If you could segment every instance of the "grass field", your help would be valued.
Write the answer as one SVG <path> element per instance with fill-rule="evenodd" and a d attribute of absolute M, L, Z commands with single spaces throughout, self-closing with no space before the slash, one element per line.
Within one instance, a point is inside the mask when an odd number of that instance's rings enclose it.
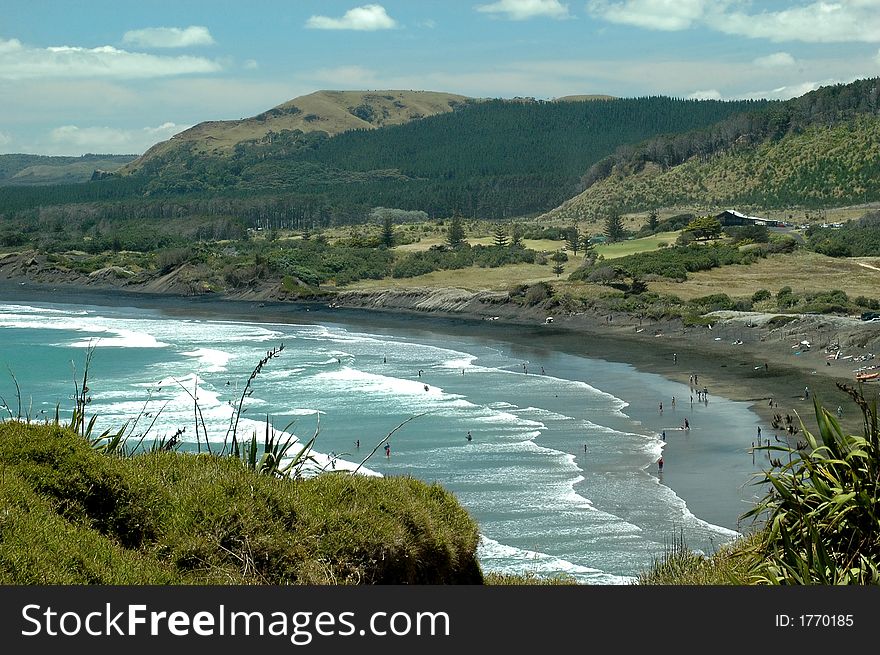
<path fill-rule="evenodd" d="M 551 264 L 521 264 L 496 268 L 471 267 L 463 269 L 437 271 L 412 278 L 373 280 L 362 280 L 346 288 L 357 289 L 436 287 L 457 287 L 473 291 L 484 290 L 507 290 L 514 284 L 531 284 L 541 281 L 557 282 L 561 287 L 567 286 L 567 277 L 577 269 L 583 261 L 582 252 L 575 256 L 567 249 L 563 241 L 526 239 L 522 242 L 527 248 L 549 254 L 561 249 L 569 255 L 569 261 L 564 264 L 564 272 L 558 277 L 553 273 Z M 662 243 L 674 244 L 679 232 L 668 232 L 641 239 L 597 246 L 596 251 L 608 260 L 632 254 L 656 249 Z M 396 247 L 394 251 L 402 253 L 424 251 L 433 246 L 445 244 L 445 234 L 439 234 L 421 238 L 419 242 Z M 490 245 L 495 242 L 493 237 L 485 236 L 466 240 L 472 245 Z M 576 284 L 578 290 L 584 285 Z"/>
<path fill-rule="evenodd" d="M 596 251 L 607 259 L 611 259 L 625 256 L 633 254 L 657 249 L 660 245 L 664 243 L 670 246 L 674 245 L 680 231 L 660 233 L 649 237 L 600 245 L 596 247 Z"/>
<path fill-rule="evenodd" d="M 530 284 L 541 281 L 552 281 L 557 279 L 553 273 L 550 265 L 526 264 L 518 264 L 495 268 L 470 267 L 462 269 L 436 271 L 420 276 L 408 278 L 387 278 L 379 280 L 362 280 L 345 288 L 350 289 L 400 289 L 424 287 L 453 287 L 476 291 L 484 290 L 505 291 L 515 284 Z M 564 280 L 579 264 L 570 260 L 565 264 L 566 269 L 559 279 Z"/>
<path fill-rule="evenodd" d="M 759 289 L 766 289 L 774 293 L 784 286 L 790 286 L 795 293 L 825 291 L 836 289 L 844 290 L 851 298 L 861 295 L 876 297 L 880 288 L 880 271 L 860 266 L 858 262 L 871 262 L 864 258 L 857 260 L 829 257 L 808 251 L 799 251 L 788 255 L 772 255 L 749 266 L 735 265 L 689 274 L 689 279 L 682 283 L 663 281 L 651 282 L 648 288 L 659 293 L 676 295 L 686 300 L 711 294 L 725 293 L 732 297 L 750 295 Z M 876 259 L 872 265 L 880 267 Z"/>

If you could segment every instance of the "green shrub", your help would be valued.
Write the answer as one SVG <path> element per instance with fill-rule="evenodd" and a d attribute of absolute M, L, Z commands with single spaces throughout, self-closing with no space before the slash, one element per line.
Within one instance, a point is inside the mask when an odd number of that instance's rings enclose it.
<path fill-rule="evenodd" d="M 765 583 L 776 584 L 880 584 L 880 481 L 880 440 L 876 401 L 867 402 L 861 393 L 844 385 L 837 385 L 849 393 L 862 412 L 864 419 L 863 435 L 846 435 L 834 415 L 813 398 L 819 434 L 815 435 L 802 426 L 804 441 L 794 448 L 776 444 L 760 448 L 770 453 L 771 468 L 760 479 L 770 489 L 762 500 L 745 516 L 760 519 L 766 526 L 761 539 L 751 548 L 761 561 L 756 569 Z"/>

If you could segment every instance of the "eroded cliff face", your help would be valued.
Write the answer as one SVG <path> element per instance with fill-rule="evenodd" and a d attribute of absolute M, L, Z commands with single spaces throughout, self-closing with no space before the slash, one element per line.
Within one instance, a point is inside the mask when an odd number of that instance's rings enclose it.
<path fill-rule="evenodd" d="M 458 288 L 411 288 L 368 291 L 344 291 L 337 294 L 334 300 L 334 304 L 341 306 L 399 309 L 423 312 L 460 313 L 479 314 L 490 313 L 509 300 L 506 293 L 480 292 L 473 292 Z"/>

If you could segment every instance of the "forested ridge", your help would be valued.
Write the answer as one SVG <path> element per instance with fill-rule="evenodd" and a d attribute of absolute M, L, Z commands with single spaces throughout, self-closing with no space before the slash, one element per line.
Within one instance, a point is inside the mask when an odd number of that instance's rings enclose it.
<path fill-rule="evenodd" d="M 84 202 L 90 203 L 132 199 L 137 205 L 146 197 L 185 206 L 201 198 L 251 199 L 248 204 L 278 204 L 271 198 L 282 197 L 291 214 L 310 214 L 317 224 L 350 222 L 366 215 L 374 205 L 422 210 L 436 217 L 456 212 L 493 219 L 538 213 L 553 208 L 579 191 L 580 177 L 597 160 L 613 152 L 619 145 L 661 134 L 707 126 L 736 113 L 766 105 L 763 101 L 720 102 L 647 97 L 589 102 L 559 102 L 495 100 L 464 105 L 452 112 L 382 129 L 349 131 L 331 138 L 320 132 L 283 131 L 237 145 L 231 156 L 211 156 L 195 152 L 192 145 L 185 143 L 147 162 L 139 173 L 75 187 L 46 187 L 37 192 L 21 189 L 0 189 L 0 212 L 15 212 L 52 204 Z"/>

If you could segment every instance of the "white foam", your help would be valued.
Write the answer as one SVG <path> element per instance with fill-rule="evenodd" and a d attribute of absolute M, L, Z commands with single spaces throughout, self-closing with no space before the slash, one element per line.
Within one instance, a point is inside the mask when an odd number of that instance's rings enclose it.
<path fill-rule="evenodd" d="M 61 310 L 41 307 L 28 305 L 8 304 L 0 304 L 0 313 L 14 313 L 37 314 L 81 315 L 88 315 L 88 311 L 80 310 L 67 309 Z"/>
<path fill-rule="evenodd" d="M 341 383 L 358 392 L 377 393 L 385 393 L 397 395 L 423 396 L 437 398 L 443 396 L 443 389 L 437 386 L 427 384 L 419 379 L 411 380 L 370 373 L 349 367 L 345 366 L 337 370 L 318 373 L 311 379 L 316 382 L 327 381 Z"/>
<path fill-rule="evenodd" d="M 477 358 L 476 356 L 463 353 L 461 353 L 461 356 L 447 360 L 438 365 L 437 368 L 458 370 L 469 369 L 473 367 L 473 363 Z"/>
<path fill-rule="evenodd" d="M 123 329 L 108 330 L 117 336 L 84 339 L 68 344 L 72 347 L 79 348 L 102 347 L 137 348 L 160 348 L 167 347 L 168 344 L 157 340 L 154 336 L 146 333 Z"/>
<path fill-rule="evenodd" d="M 517 410 L 518 412 L 527 413 L 542 417 L 542 418 L 566 421 L 571 420 L 575 420 L 573 417 L 542 408 L 541 408 L 531 406 Z"/>
<path fill-rule="evenodd" d="M 504 544 L 481 534 L 477 552 L 484 570 L 509 574 L 526 574 L 530 573 L 540 576 L 551 576 L 555 574 L 569 575 L 580 581 L 595 584 L 616 585 L 631 584 L 636 578 L 609 574 L 595 568 L 577 564 L 558 557 L 537 551 L 518 548 Z"/>
<path fill-rule="evenodd" d="M 203 370 L 206 372 L 221 372 L 227 370 L 227 365 L 231 356 L 229 353 L 219 350 L 207 348 L 200 348 L 193 351 L 180 353 L 186 356 L 198 359 L 199 363 L 206 366 Z"/>

